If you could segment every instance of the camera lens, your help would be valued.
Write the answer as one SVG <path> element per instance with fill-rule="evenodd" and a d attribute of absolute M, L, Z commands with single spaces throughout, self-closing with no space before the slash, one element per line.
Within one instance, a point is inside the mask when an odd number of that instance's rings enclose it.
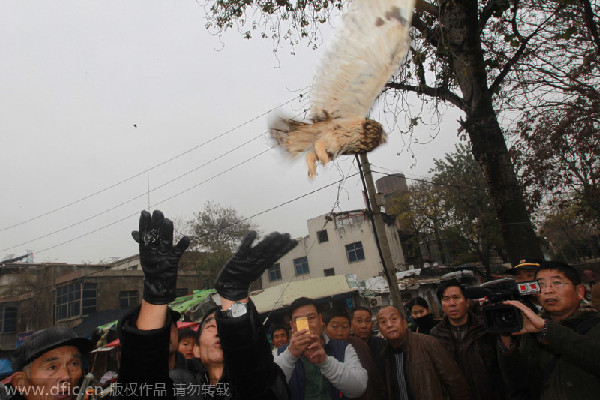
<path fill-rule="evenodd" d="M 513 306 L 500 304 L 494 304 L 492 305 L 484 306 L 483 309 L 484 323 L 488 331 L 501 333 L 508 332 L 517 332 L 522 329 L 522 322 L 519 310 Z"/>

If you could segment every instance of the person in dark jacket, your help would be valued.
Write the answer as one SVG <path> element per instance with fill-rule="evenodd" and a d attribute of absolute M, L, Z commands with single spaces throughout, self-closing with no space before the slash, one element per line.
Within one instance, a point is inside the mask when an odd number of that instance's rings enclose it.
<path fill-rule="evenodd" d="M 438 290 L 437 294 L 445 316 L 441 323 L 431 330 L 431 335 L 440 341 L 454 357 L 467 381 L 474 399 L 481 400 L 499 400 L 505 398 L 505 388 L 497 360 L 496 335 L 487 332 L 480 317 L 469 311 L 467 299 L 459 282 L 454 279 L 443 283 Z"/>
<path fill-rule="evenodd" d="M 415 324 L 415 328 L 413 331 L 424 334 L 429 334 L 432 328 L 436 326 L 440 322 L 433 319 L 433 314 L 431 313 L 429 305 L 425 299 L 419 296 L 417 296 L 409 301 L 406 308 L 408 313 L 412 318 Z"/>
<path fill-rule="evenodd" d="M 520 309 L 523 322 L 523 330 L 512 335 L 521 335 L 522 341 L 518 347 L 512 336 L 502 335 L 499 344 L 499 361 L 501 370 L 510 388 L 527 388 L 537 398 L 544 400 L 587 400 L 598 399 L 600 392 L 600 312 L 582 302 L 585 292 L 577 271 L 569 265 L 555 262 L 543 261 L 535 274 L 542 292 L 537 296 L 544 312 L 540 316 L 519 301 L 508 301 L 504 302 Z"/>
<path fill-rule="evenodd" d="M 464 400 L 472 399 L 468 385 L 459 367 L 450 354 L 438 340 L 431 336 L 412 332 L 407 329 L 407 323 L 400 311 L 395 306 L 384 306 L 378 311 L 377 320 L 380 331 L 388 343 L 383 353 L 385 367 L 387 391 L 389 400 L 420 400 L 441 399 Z"/>
<path fill-rule="evenodd" d="M 141 306 L 123 318 L 118 328 L 120 334 L 122 356 L 116 395 L 121 399 L 142 398 L 174 399 L 181 394 L 196 399 L 288 399 L 289 391 L 282 373 L 273 360 L 268 341 L 255 307 L 248 297 L 249 284 L 258 278 L 264 270 L 292 249 L 298 243 L 286 234 L 272 233 L 255 246 L 251 246 L 257 236 L 256 232 L 250 232 L 243 240 L 235 255 L 225 264 L 215 282 L 215 286 L 221 298 L 221 310 L 215 313 L 218 337 L 213 346 L 222 348 L 224 362 L 223 375 L 229 385 L 211 385 L 187 387 L 175 387 L 169 375 L 169 337 L 172 320 L 166 305 L 175 298 L 177 271 L 179 259 L 190 243 L 187 237 L 182 238 L 177 245 L 172 246 L 173 224 L 157 210 L 151 215 L 143 210 L 140 219 L 140 229 L 132 234 L 139 244 L 140 260 L 144 273 L 144 292 Z"/>
<path fill-rule="evenodd" d="M 368 379 L 366 392 L 359 398 L 363 400 L 380 399 L 384 399 L 387 397 L 383 380 L 371 356 L 370 350 L 366 342 L 357 337 L 350 336 L 350 315 L 345 309 L 337 308 L 326 310 L 323 315 L 323 320 L 325 332 L 330 339 L 346 341 L 352 345 L 356 352 L 362 367 L 367 371 Z"/>
<path fill-rule="evenodd" d="M 25 399 L 30 400 L 69 400 L 74 400 L 79 392 L 83 376 L 83 359 L 92 348 L 92 343 L 87 339 L 79 337 L 72 329 L 64 327 L 53 327 L 32 333 L 13 354 L 11 358 L 12 368 L 15 372 L 11 378 L 11 386 L 5 388 L 8 396 L 15 400 Z"/>
<path fill-rule="evenodd" d="M 374 323 L 372 316 L 371 310 L 365 307 L 357 306 L 352 310 L 351 329 L 353 336 L 363 340 L 369 347 L 371 354 L 371 356 L 382 378 L 385 376 L 385 370 L 383 360 L 381 356 L 383 350 L 386 346 L 386 342 L 383 338 L 373 335 L 372 331 Z"/>

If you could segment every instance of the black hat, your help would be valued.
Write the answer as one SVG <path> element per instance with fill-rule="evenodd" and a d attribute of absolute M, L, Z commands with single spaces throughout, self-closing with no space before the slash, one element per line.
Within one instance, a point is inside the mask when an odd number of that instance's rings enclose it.
<path fill-rule="evenodd" d="M 533 271 L 537 270 L 540 266 L 542 262 L 541 260 L 531 259 L 521 259 L 518 264 L 513 267 L 505 272 L 507 274 L 515 275 L 519 270 L 528 270 Z"/>
<path fill-rule="evenodd" d="M 65 327 L 54 327 L 38 331 L 29 336 L 17 349 L 13 354 L 11 358 L 12 369 L 15 371 L 20 371 L 26 366 L 45 353 L 53 349 L 64 346 L 73 346 L 79 349 L 83 355 L 87 353 L 93 348 L 92 342 L 85 338 L 79 337 L 73 329 Z"/>

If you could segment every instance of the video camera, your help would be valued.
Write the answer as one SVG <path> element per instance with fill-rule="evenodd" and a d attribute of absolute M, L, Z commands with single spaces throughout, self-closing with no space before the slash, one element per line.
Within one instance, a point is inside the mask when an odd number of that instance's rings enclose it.
<path fill-rule="evenodd" d="M 512 278 L 502 278 L 482 284 L 480 287 L 471 287 L 465 288 L 465 296 L 470 299 L 476 299 L 487 298 L 482 308 L 483 321 L 487 331 L 497 333 L 519 332 L 523 327 L 523 323 L 520 310 L 514 306 L 502 304 L 503 301 L 510 300 L 515 300 L 522 301 L 523 297 L 539 293 L 540 289 L 539 285 L 537 281 L 523 282 L 518 283 Z"/>

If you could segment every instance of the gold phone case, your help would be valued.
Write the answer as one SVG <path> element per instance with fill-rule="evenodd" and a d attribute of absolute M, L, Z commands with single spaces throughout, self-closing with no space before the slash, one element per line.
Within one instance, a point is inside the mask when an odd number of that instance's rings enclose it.
<path fill-rule="evenodd" d="M 305 329 L 309 329 L 309 326 L 308 321 L 306 317 L 298 317 L 296 320 L 296 325 L 297 331 L 300 331 Z"/>

